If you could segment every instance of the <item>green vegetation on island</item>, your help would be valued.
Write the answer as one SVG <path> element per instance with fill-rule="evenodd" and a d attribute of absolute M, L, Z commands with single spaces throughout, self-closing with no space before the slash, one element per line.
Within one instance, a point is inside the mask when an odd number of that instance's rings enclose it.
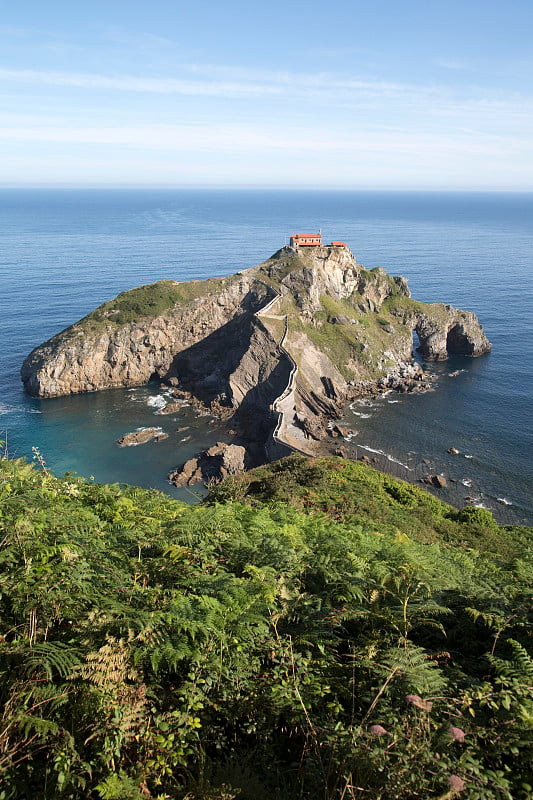
<path fill-rule="evenodd" d="M 99 327 L 110 325 L 118 327 L 147 319 L 153 319 L 169 311 L 176 306 L 185 304 L 202 297 L 221 291 L 225 283 L 225 279 L 209 279 L 202 281 L 192 281 L 180 283 L 172 280 L 165 280 L 145 285 L 123 292 L 113 299 L 103 304 L 86 316 L 76 326 L 88 331 L 93 331 Z"/>
<path fill-rule="evenodd" d="M 308 460 L 295 456 L 218 485 L 202 505 L 187 506 L 157 492 L 53 476 L 45 468 L 6 458 L 0 461 L 0 673 L 0 799 L 183 800 L 360 800 L 404 800 L 463 797 L 473 800 L 527 800 L 533 790 L 533 667 L 531 627 L 533 568 L 531 529 L 500 527 L 484 509 L 454 510 L 427 493 L 362 465 L 339 459 Z"/>

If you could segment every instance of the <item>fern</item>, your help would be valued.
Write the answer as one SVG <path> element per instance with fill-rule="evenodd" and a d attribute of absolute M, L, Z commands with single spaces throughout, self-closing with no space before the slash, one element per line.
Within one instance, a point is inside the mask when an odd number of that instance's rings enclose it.
<path fill-rule="evenodd" d="M 28 675 L 43 670 L 50 681 L 55 674 L 62 678 L 66 679 L 72 676 L 81 663 L 80 653 L 69 644 L 60 642 L 45 642 L 36 642 L 31 648 L 25 648 L 23 668 Z"/>
<path fill-rule="evenodd" d="M 389 648 L 381 656 L 378 663 L 379 668 L 383 670 L 386 676 L 391 678 L 390 691 L 404 698 L 410 694 L 416 694 L 425 697 L 432 697 L 442 694 L 447 685 L 447 680 L 430 655 L 422 648 L 410 644 L 405 648 Z"/>
<path fill-rule="evenodd" d="M 529 630 L 531 576 L 530 533 L 525 529 L 474 528 L 436 500 L 350 462 L 288 460 L 243 477 L 236 493 L 246 502 L 187 507 L 159 493 L 116 486 L 100 486 L 69 476 L 62 480 L 22 462 L 0 461 L 0 797 L 63 797 L 75 800 L 95 793 L 104 798 L 152 796 L 183 797 L 190 791 L 238 793 L 219 783 L 227 779 L 247 792 L 262 783 L 268 796 L 330 798 L 357 792 L 371 799 L 443 796 L 448 774 L 463 775 L 473 797 L 494 800 L 523 795 L 533 750 L 532 667 Z M 253 777 L 228 767 L 202 785 L 202 762 L 253 765 Z M 450 725 L 463 728 L 467 747 L 449 736 Z M 421 700 L 407 705 L 408 694 Z"/>
<path fill-rule="evenodd" d="M 512 639 L 507 639 L 507 643 L 511 649 L 513 656 L 511 660 L 507 660 L 489 655 L 489 659 L 496 669 L 496 674 L 502 679 L 513 682 L 529 691 L 533 698 L 533 659 L 522 644 Z"/>
<path fill-rule="evenodd" d="M 122 772 L 118 773 L 113 773 L 109 775 L 95 787 L 98 792 L 102 800 L 143 800 L 143 794 L 140 789 L 139 782 L 135 779 Z"/>

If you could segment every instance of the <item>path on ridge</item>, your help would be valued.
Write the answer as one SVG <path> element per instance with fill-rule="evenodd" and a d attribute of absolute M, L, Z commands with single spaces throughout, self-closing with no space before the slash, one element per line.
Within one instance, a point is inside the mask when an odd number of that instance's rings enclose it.
<path fill-rule="evenodd" d="M 281 298 L 281 294 L 277 292 L 275 297 L 262 309 L 256 312 L 256 316 L 268 319 L 284 320 L 284 330 L 278 345 L 280 352 L 290 361 L 291 369 L 287 385 L 281 394 L 274 401 L 272 405 L 273 410 L 278 414 L 278 421 L 272 435 L 273 442 L 282 445 L 306 455 L 314 455 L 314 448 L 301 429 L 296 427 L 292 422 L 296 409 L 294 391 L 298 368 L 294 359 L 284 346 L 288 333 L 288 315 L 281 315 L 270 313 L 272 308 Z"/>

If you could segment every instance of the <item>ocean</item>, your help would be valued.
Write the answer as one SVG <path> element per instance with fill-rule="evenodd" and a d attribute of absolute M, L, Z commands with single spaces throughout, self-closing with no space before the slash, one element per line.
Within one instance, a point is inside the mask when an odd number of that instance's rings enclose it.
<path fill-rule="evenodd" d="M 296 232 L 323 231 L 324 241 L 344 240 L 365 267 L 383 266 L 389 273 L 405 275 L 415 298 L 425 301 L 442 301 L 477 313 L 493 346 L 492 353 L 477 359 L 455 358 L 447 362 L 425 365 L 435 391 L 417 395 L 390 395 L 347 408 L 342 421 L 355 432 L 345 444 L 352 456 L 366 454 L 376 466 L 416 482 L 433 471 L 446 475 L 449 486 L 437 494 L 458 507 L 467 502 L 490 508 L 503 523 L 533 523 L 532 418 L 533 372 L 531 336 L 533 241 L 533 194 L 242 190 L 145 190 L 4 189 L 0 191 L 0 285 L 3 296 L 0 329 L 0 435 L 10 456 L 40 457 L 55 474 L 73 472 L 103 482 L 122 482 L 160 489 L 192 501 L 200 493 L 174 489 L 165 481 L 168 471 L 221 436 L 220 425 L 210 417 L 198 417 L 186 406 L 178 416 L 157 416 L 165 394 L 158 385 L 40 401 L 24 395 L 19 375 L 21 362 L 31 349 L 123 290 L 162 279 L 191 280 L 231 274 L 266 260 Z M 120 449 L 115 442 L 121 435 L 144 426 L 160 426 L 170 435 L 165 441 Z M 446 453 L 451 446 L 459 450 L 457 456 Z"/>

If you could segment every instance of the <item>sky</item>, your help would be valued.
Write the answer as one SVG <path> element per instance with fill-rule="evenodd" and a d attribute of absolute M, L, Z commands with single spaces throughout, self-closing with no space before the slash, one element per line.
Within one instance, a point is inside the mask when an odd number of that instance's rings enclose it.
<path fill-rule="evenodd" d="M 533 0 L 345 0 L 316 1 L 166 0 L 68 0 L 0 0 L 0 186 L 180 186 L 381 189 L 533 190 Z"/>

